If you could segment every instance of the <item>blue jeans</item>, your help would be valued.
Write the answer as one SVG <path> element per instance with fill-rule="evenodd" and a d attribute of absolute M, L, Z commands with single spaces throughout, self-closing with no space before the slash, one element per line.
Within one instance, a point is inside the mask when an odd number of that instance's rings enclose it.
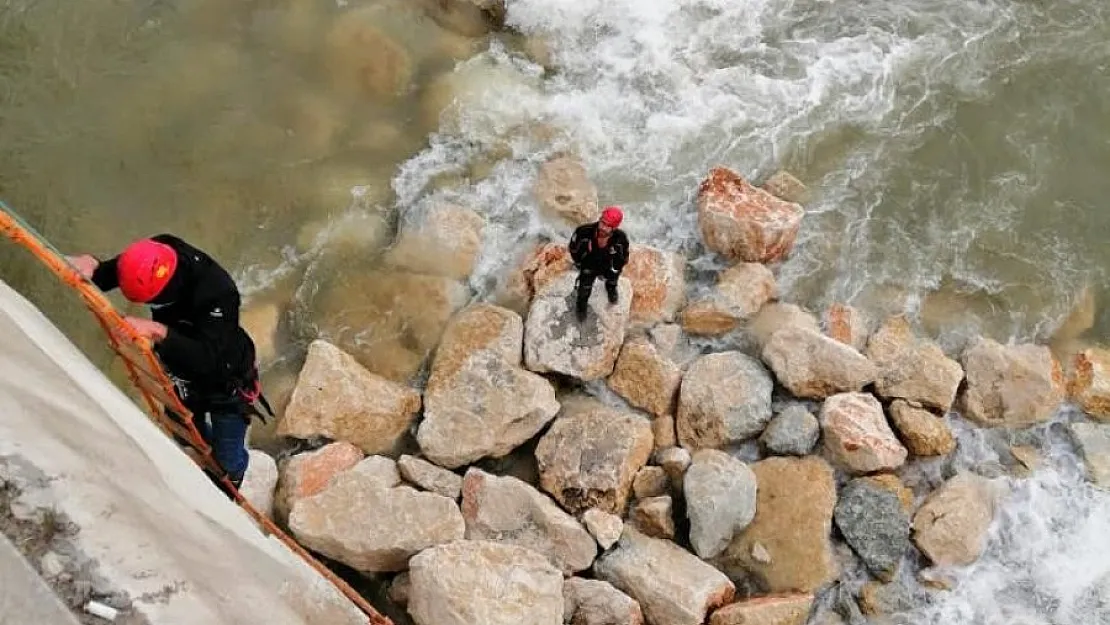
<path fill-rule="evenodd" d="M 226 472 L 230 480 L 238 487 L 242 480 L 248 465 L 249 458 L 245 442 L 249 421 L 242 414 L 211 412 L 205 415 L 195 415 L 195 424 L 202 437 L 212 448 L 213 457 Z"/>

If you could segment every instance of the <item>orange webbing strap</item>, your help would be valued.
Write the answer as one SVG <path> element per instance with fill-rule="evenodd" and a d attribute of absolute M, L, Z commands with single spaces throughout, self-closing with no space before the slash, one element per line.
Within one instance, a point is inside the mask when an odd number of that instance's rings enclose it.
<path fill-rule="evenodd" d="M 269 518 L 255 510 L 233 485 L 212 455 L 211 450 L 194 425 L 190 411 L 182 405 L 168 376 L 145 338 L 139 335 L 127 324 L 100 290 L 79 274 L 54 248 L 22 221 L 7 205 L 0 201 L 0 229 L 6 237 L 27 249 L 65 284 L 74 289 L 105 331 L 108 342 L 124 363 L 131 381 L 142 394 L 152 419 L 179 444 L 191 448 L 197 454 L 189 454 L 203 469 L 219 479 L 225 491 L 232 494 L 235 501 L 265 532 L 276 537 L 330 582 L 365 613 L 371 625 L 393 625 L 392 621 L 382 615 L 344 581 L 312 556 L 294 540 L 278 528 Z M 168 417 L 162 406 L 181 416 L 180 423 Z"/>

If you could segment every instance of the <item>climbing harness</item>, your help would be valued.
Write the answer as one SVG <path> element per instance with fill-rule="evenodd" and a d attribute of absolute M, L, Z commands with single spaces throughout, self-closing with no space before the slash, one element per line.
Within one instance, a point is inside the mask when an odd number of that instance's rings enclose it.
<path fill-rule="evenodd" d="M 167 436 L 186 449 L 187 454 L 249 515 L 264 532 L 277 538 L 340 591 L 366 615 L 370 625 L 393 625 L 392 621 L 381 614 L 343 580 L 318 561 L 267 517 L 256 510 L 240 493 L 214 458 L 210 447 L 203 439 L 194 424 L 190 411 L 182 404 L 174 390 L 174 384 L 163 368 L 147 340 L 132 329 L 98 288 L 78 273 L 60 252 L 0 199 L 0 229 L 7 238 L 26 249 L 66 285 L 73 289 L 100 324 L 111 347 L 122 360 L 133 383 L 145 400 L 149 415 Z M 257 400 L 261 398 L 260 386 L 246 392 L 244 399 Z M 265 410 L 271 412 L 262 398 Z"/>

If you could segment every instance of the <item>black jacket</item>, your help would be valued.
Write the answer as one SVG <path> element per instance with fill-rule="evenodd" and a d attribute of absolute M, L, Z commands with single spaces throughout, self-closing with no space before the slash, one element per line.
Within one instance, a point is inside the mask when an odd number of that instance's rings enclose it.
<path fill-rule="evenodd" d="M 568 245 L 571 256 L 577 266 L 581 269 L 597 273 L 612 273 L 619 274 L 627 262 L 629 254 L 629 242 L 627 237 L 621 229 L 613 229 L 606 247 L 601 249 L 596 242 L 598 224 L 594 222 L 579 226 L 572 235 Z"/>
<path fill-rule="evenodd" d="M 168 330 L 165 338 L 153 347 L 176 384 L 179 395 L 186 406 L 195 411 L 208 410 L 212 404 L 230 400 L 239 388 L 252 386 L 256 377 L 254 343 L 239 324 L 241 298 L 237 287 L 228 272 L 203 252 L 172 235 L 162 234 L 151 238 L 172 247 L 178 256 L 176 272 L 161 293 L 151 303 L 152 319 L 165 325 Z M 105 292 L 118 287 L 117 256 L 100 263 L 92 277 L 94 284 Z"/>

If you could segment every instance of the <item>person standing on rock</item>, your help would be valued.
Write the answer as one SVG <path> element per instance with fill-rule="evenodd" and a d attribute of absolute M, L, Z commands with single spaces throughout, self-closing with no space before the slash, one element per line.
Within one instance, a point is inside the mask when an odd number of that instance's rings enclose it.
<path fill-rule="evenodd" d="M 580 322 L 585 320 L 594 282 L 600 275 L 603 279 L 610 304 L 616 304 L 618 300 L 618 283 L 621 272 L 628 261 L 629 253 L 629 242 L 625 233 L 617 227 L 623 222 L 623 213 L 619 207 L 609 206 L 604 209 L 598 221 L 581 225 L 574 232 L 568 245 L 571 256 L 579 273 L 576 285 L 576 314 Z"/>
<path fill-rule="evenodd" d="M 162 234 L 132 242 L 117 256 L 103 262 L 88 254 L 66 257 L 80 274 L 106 292 L 119 288 L 126 300 L 151 306 L 151 319 L 129 316 L 124 319 L 135 332 L 149 340 L 175 385 L 175 390 L 183 405 L 193 413 L 195 426 L 212 449 L 214 457 L 237 489 L 240 485 L 249 461 L 245 440 L 251 416 L 262 414 L 255 406 L 256 400 L 273 415 L 261 392 L 256 363 L 254 342 L 239 323 L 241 298 L 237 287 L 229 273 L 208 255 L 173 235 Z M 168 416 L 180 422 L 180 416 L 167 411 Z"/>

